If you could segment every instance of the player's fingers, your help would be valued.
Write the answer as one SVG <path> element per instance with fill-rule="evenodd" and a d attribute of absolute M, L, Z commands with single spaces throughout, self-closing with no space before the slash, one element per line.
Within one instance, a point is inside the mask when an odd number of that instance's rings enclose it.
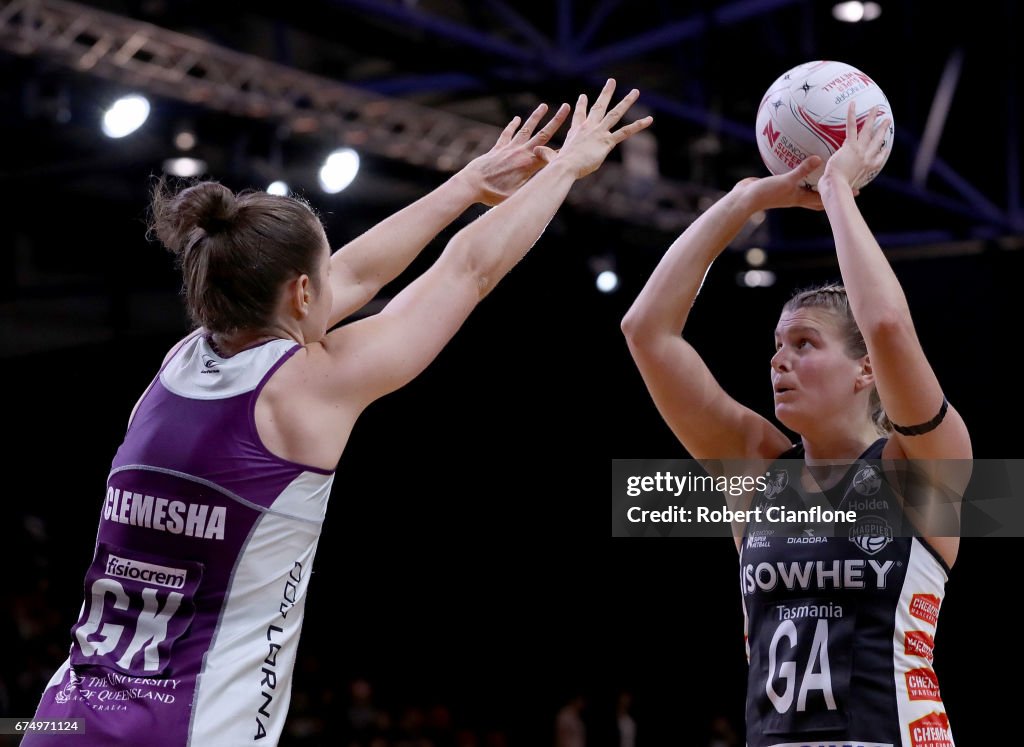
<path fill-rule="evenodd" d="M 649 127 L 653 122 L 653 116 L 647 116 L 621 128 L 613 133 L 614 143 L 617 144 L 622 142 L 637 133 Z"/>
<path fill-rule="evenodd" d="M 515 116 L 502 132 L 499 137 L 496 144 L 500 146 L 510 142 L 514 133 L 522 120 L 519 116 Z"/>
<path fill-rule="evenodd" d="M 556 112 L 549 122 L 539 131 L 534 136 L 527 144 L 529 146 L 538 146 L 547 143 L 559 129 L 569 115 L 570 109 L 569 104 L 563 103 Z"/>
<path fill-rule="evenodd" d="M 639 91 L 634 88 L 612 109 L 606 114 L 603 121 L 609 129 L 615 125 L 625 114 L 637 99 L 639 96 Z"/>
<path fill-rule="evenodd" d="M 596 119 L 604 117 L 615 90 L 616 83 L 613 78 L 609 78 L 595 101 L 594 105 L 591 110 L 590 115 Z"/>
<path fill-rule="evenodd" d="M 546 103 L 541 103 L 533 112 L 526 121 L 520 130 L 516 134 L 515 139 L 524 141 L 528 139 L 546 112 L 548 107 Z"/>
<path fill-rule="evenodd" d="M 587 117 L 587 110 L 588 100 L 586 94 L 581 93 L 578 98 L 572 117 L 571 127 L 575 128 L 583 124 Z"/>

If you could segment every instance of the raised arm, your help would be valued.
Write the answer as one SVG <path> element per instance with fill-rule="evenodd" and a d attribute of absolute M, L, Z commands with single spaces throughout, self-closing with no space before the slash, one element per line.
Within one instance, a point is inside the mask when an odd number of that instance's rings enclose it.
<path fill-rule="evenodd" d="M 608 112 L 615 81 L 609 81 L 588 113 L 586 96 L 581 95 L 574 111 L 571 128 L 560 151 L 539 147 L 536 154 L 549 163 L 512 196 L 455 235 L 434 265 L 393 299 L 379 314 L 347 325 L 328 334 L 323 345 L 330 362 L 321 384 L 326 401 L 341 401 L 359 407 L 406 384 L 426 367 L 452 337 L 478 303 L 533 246 L 565 198 L 574 182 L 598 168 L 615 145 L 651 124 L 649 117 L 612 131 L 639 94 L 634 90 Z"/>
<path fill-rule="evenodd" d="M 828 161 L 818 186 L 833 233 L 840 269 L 854 317 L 864 337 L 881 402 L 890 421 L 904 427 L 925 424 L 935 419 L 944 406 L 944 394 L 918 340 L 904 293 L 894 273 L 859 210 L 851 184 L 881 168 L 881 141 L 889 135 L 888 120 L 875 129 L 876 111 L 871 112 L 861 131 L 857 131 L 854 109 L 851 104 L 848 114 L 846 141 Z M 961 417 L 950 404 L 940 424 L 922 435 L 895 434 L 892 440 L 909 459 L 969 459 L 972 455 L 969 433 Z"/>
<path fill-rule="evenodd" d="M 563 105 L 543 128 L 534 134 L 548 107 L 542 103 L 520 128 L 519 116 L 512 120 L 489 151 L 475 159 L 432 192 L 386 219 L 336 251 L 331 258 L 331 278 L 334 302 L 328 324 L 333 326 L 370 301 L 384 285 L 398 276 L 433 238 L 473 204 L 496 205 L 515 192 L 546 163 L 535 149 L 546 144 L 568 116 L 569 106 Z"/>
<path fill-rule="evenodd" d="M 711 264 L 756 211 L 777 207 L 796 206 L 822 209 L 817 195 L 800 187 L 803 179 L 822 162 L 816 156 L 787 175 L 743 180 L 685 230 L 671 246 L 623 320 L 622 329 L 635 362 L 662 417 L 693 458 L 775 458 L 790 445 L 784 434 L 769 421 L 735 401 L 722 389 L 694 348 L 681 337 L 687 317 Z"/>

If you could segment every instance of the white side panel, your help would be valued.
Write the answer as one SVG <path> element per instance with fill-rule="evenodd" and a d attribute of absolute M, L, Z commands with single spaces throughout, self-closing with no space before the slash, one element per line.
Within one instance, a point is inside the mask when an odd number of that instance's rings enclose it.
<path fill-rule="evenodd" d="M 934 639 L 939 608 L 943 599 L 947 575 L 940 563 L 916 537 L 912 542 L 908 561 L 909 565 L 896 611 L 894 635 L 894 671 L 898 716 L 901 727 L 902 747 L 920 747 L 924 745 L 939 747 L 954 747 L 944 706 L 939 695 L 938 686 L 928 653 L 930 644 Z"/>
<path fill-rule="evenodd" d="M 265 513 L 258 521 L 242 552 L 226 596 L 224 610 L 197 684 L 189 741 L 193 746 L 251 743 L 261 734 L 256 743 L 277 744 L 289 706 L 292 676 L 307 590 L 321 525 L 302 522 L 277 514 Z M 271 508 L 312 519 L 322 519 L 333 476 L 304 473 L 290 484 Z"/>

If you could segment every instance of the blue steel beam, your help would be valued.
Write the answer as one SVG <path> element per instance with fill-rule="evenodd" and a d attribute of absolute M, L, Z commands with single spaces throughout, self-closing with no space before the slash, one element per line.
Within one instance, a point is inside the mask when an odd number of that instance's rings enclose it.
<path fill-rule="evenodd" d="M 706 32 L 709 26 L 708 16 L 719 27 L 743 21 L 801 1 L 797 0 L 739 0 L 714 10 L 709 14 L 702 13 L 659 29 L 638 35 L 619 43 L 610 45 L 578 59 L 572 68 L 573 72 L 582 73 L 598 70 L 612 62 L 646 53 L 662 47 Z"/>
<path fill-rule="evenodd" d="M 466 90 L 477 90 L 485 88 L 485 82 L 481 78 L 460 72 L 451 72 L 437 74 L 398 76 L 372 80 L 359 81 L 356 85 L 364 90 L 387 96 L 391 96 L 431 92 L 450 92 Z"/>
<path fill-rule="evenodd" d="M 621 0 L 601 0 L 600 4 L 594 9 L 579 35 L 572 40 L 571 51 L 577 53 L 585 49 L 594 35 L 600 28 L 607 16 L 620 4 Z"/>
<path fill-rule="evenodd" d="M 485 0 L 486 5 L 506 24 L 515 30 L 534 47 L 544 52 L 548 52 L 551 48 L 551 41 L 537 30 L 532 24 L 501 0 Z"/>
<path fill-rule="evenodd" d="M 556 32 L 556 37 L 559 48 L 564 52 L 568 52 L 572 39 L 572 0 L 558 0 L 557 5 Z"/>
<path fill-rule="evenodd" d="M 330 0 L 331 3 L 361 11 L 369 15 L 377 16 L 400 22 L 469 47 L 475 48 L 488 54 L 523 63 L 537 64 L 539 55 L 533 50 L 527 50 L 454 22 L 427 13 L 377 0 Z"/>

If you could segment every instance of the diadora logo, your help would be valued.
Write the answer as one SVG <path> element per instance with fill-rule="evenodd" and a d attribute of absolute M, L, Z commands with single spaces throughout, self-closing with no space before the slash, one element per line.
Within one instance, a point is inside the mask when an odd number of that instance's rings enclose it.
<path fill-rule="evenodd" d="M 779 132 L 774 129 L 770 120 L 766 124 L 762 134 L 766 136 L 770 148 L 773 148 L 780 134 Z"/>
<path fill-rule="evenodd" d="M 218 362 L 209 356 L 205 354 L 202 356 L 204 367 L 201 373 L 206 374 L 219 374 L 219 362 Z"/>
<path fill-rule="evenodd" d="M 884 518 L 873 515 L 860 516 L 855 524 L 850 529 L 849 538 L 857 547 L 869 555 L 874 555 L 886 547 L 893 540 L 891 527 Z"/>

